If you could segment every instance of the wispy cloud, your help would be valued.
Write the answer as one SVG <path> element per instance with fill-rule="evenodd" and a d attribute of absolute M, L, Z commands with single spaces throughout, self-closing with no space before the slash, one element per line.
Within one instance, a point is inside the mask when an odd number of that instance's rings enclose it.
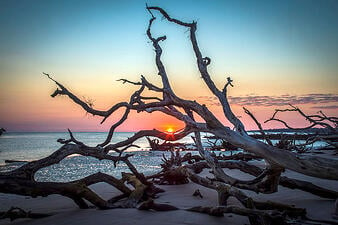
<path fill-rule="evenodd" d="M 290 104 L 296 105 L 307 104 L 317 104 L 312 108 L 319 108 L 334 109 L 338 108 L 338 95 L 334 94 L 318 94 L 296 95 L 291 95 L 285 94 L 287 95 L 273 96 L 261 96 L 257 95 L 235 96 L 230 96 L 228 101 L 232 104 L 244 106 L 284 106 Z M 200 100 L 209 105 L 220 105 L 217 98 L 212 96 L 199 96 Z M 318 106 L 318 104 L 333 104 L 335 105 Z"/>
<path fill-rule="evenodd" d="M 319 105 L 321 106 L 314 106 L 311 108 L 320 109 L 338 109 L 338 105 L 323 106 Z"/>

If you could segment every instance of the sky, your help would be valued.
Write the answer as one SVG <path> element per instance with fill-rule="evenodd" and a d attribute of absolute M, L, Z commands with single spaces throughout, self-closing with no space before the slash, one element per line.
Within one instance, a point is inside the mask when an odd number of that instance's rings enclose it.
<path fill-rule="evenodd" d="M 156 84 L 161 85 L 155 64 L 153 47 L 145 35 L 150 16 L 145 7 L 145 1 L 117 0 L 104 1 L 68 0 L 49 1 L 35 0 L 0 0 L 0 126 L 10 131 L 66 131 L 67 127 L 75 131 L 107 131 L 113 122 L 119 119 L 121 112 L 114 114 L 111 119 L 101 125 L 100 118 L 89 115 L 66 97 L 51 98 L 50 96 L 56 88 L 55 84 L 43 76 L 42 72 L 49 73 L 57 80 L 83 99 L 92 99 L 95 108 L 103 110 L 118 102 L 127 100 L 136 87 L 116 81 L 121 78 L 125 78 L 136 81 L 143 75 Z M 234 86 L 228 90 L 229 100 L 234 112 L 244 123 L 248 129 L 256 129 L 255 125 L 244 113 L 242 107 L 246 106 L 262 122 L 271 117 L 275 108 L 286 108 L 290 102 L 311 115 L 320 110 L 329 115 L 338 117 L 338 0 L 236 1 L 216 0 L 210 1 L 190 0 L 170 1 L 147 1 L 148 5 L 161 6 L 173 17 L 186 21 L 197 21 L 197 36 L 203 56 L 211 57 L 211 63 L 208 68 L 211 76 L 218 87 L 222 88 L 229 75 L 234 81 Z M 193 99 L 208 106 L 225 124 L 229 126 L 217 101 L 200 78 L 187 30 L 169 23 L 157 15 L 157 19 L 153 27 L 153 35 L 167 35 L 167 40 L 161 43 L 164 52 L 162 58 L 175 93 L 182 98 Z M 132 113 L 126 122 L 117 129 L 121 131 L 133 131 L 156 128 L 162 130 L 170 126 L 176 130 L 182 128 L 183 124 L 174 119 L 159 113 Z M 305 126 L 306 122 L 290 112 L 282 117 L 295 126 Z M 282 127 L 277 123 L 263 124 L 264 128 Z"/>

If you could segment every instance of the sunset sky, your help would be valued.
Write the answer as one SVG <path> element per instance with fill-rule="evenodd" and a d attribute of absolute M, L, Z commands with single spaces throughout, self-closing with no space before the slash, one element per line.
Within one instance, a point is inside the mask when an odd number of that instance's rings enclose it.
<path fill-rule="evenodd" d="M 48 73 L 80 97 L 93 100 L 95 108 L 106 109 L 118 102 L 127 100 L 136 87 L 115 81 L 121 78 L 137 81 L 141 74 L 154 83 L 161 84 L 154 61 L 154 50 L 145 33 L 150 16 L 145 7 L 145 1 L 113 1 L 60 0 L 56 1 L 1 0 L 0 6 L 0 126 L 10 131 L 66 131 L 67 127 L 75 131 L 107 131 L 112 123 L 120 118 L 120 111 L 104 124 L 99 124 L 101 118 L 88 115 L 66 97 L 51 98 L 50 95 L 56 88 L 55 84 L 43 76 L 42 72 Z M 338 1 L 334 0 L 234 1 L 221 0 L 205 1 L 194 0 L 164 1 L 147 1 L 148 4 L 162 7 L 173 17 L 190 22 L 196 20 L 198 24 L 197 36 L 202 53 L 212 59 L 208 69 L 217 86 L 221 88 L 229 75 L 234 81 L 234 87 L 228 91 L 234 112 L 240 117 L 248 129 L 256 129 L 251 120 L 243 114 L 242 106 L 246 106 L 263 122 L 273 114 L 275 108 L 286 108 L 289 102 L 309 113 L 314 113 L 321 110 L 329 115 L 338 116 Z M 164 52 L 163 57 L 171 84 L 178 96 L 206 104 L 227 125 L 218 103 L 201 79 L 198 72 L 187 29 L 170 24 L 158 15 L 153 28 L 154 35 L 167 35 L 167 40 L 161 43 Z M 182 128 L 182 124 L 171 118 L 160 114 L 133 113 L 123 125 L 119 127 L 119 131 L 132 131 L 156 128 L 164 130 L 171 126 L 176 130 Z M 285 117 L 292 125 L 301 126 L 307 124 L 295 115 L 290 114 Z M 264 124 L 265 128 L 279 127 L 279 123 Z"/>

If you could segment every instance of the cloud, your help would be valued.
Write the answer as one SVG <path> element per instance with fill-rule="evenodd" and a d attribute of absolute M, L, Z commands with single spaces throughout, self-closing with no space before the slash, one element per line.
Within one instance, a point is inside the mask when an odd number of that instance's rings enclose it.
<path fill-rule="evenodd" d="M 315 106 L 312 108 L 319 108 L 334 109 L 338 108 L 338 95 L 334 94 L 318 94 L 296 95 L 292 95 L 284 94 L 286 95 L 274 96 L 261 96 L 257 95 L 235 96 L 229 96 L 229 100 L 230 104 L 245 106 L 284 106 L 290 104 L 294 105 L 309 104 L 334 104 L 336 105 L 319 106 Z M 217 97 L 209 96 L 198 96 L 199 100 L 208 105 L 221 105 L 218 101 Z"/>
<path fill-rule="evenodd" d="M 329 106 L 314 106 L 310 108 L 319 109 L 338 109 L 338 105 L 331 105 Z"/>

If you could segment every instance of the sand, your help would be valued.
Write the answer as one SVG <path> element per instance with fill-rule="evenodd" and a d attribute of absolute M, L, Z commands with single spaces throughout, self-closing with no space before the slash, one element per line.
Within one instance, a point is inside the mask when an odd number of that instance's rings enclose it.
<path fill-rule="evenodd" d="M 0 194 L 0 211 L 8 210 L 12 206 L 16 206 L 34 212 L 54 214 L 52 216 L 40 219 L 20 219 L 10 222 L 9 219 L 0 220 L 0 225 L 4 224 L 19 225 L 44 225 L 48 224 L 63 225 L 88 225 L 92 224 L 99 225 L 109 225 L 107 224 L 122 225 L 134 224 L 137 225 L 172 225 L 176 224 L 197 225 L 206 225 L 231 224 L 236 225 L 249 224 L 247 217 L 230 214 L 227 214 L 223 217 L 213 217 L 208 215 L 180 210 L 164 212 L 142 211 L 135 209 L 121 209 L 103 210 L 91 209 L 81 210 L 69 199 L 65 197 L 57 195 L 52 195 L 44 198 L 40 197 L 36 198 L 26 197 L 8 194 Z M 271 200 L 289 204 L 293 204 L 297 207 L 303 207 L 307 209 L 309 218 L 331 220 L 338 222 L 338 220 L 333 220 L 331 216 L 334 211 L 334 200 L 325 199 L 299 190 L 292 190 L 284 187 L 280 187 L 279 192 L 267 195 L 265 194 L 256 194 L 250 191 L 244 191 L 249 195 L 258 200 Z M 168 185 L 160 185 L 166 192 L 159 194 L 159 198 L 154 202 L 171 204 L 182 209 L 200 205 L 207 206 L 217 206 L 217 196 L 216 192 L 190 182 L 189 184 L 172 186 Z M 324 180 L 310 177 L 286 170 L 284 175 L 312 182 L 320 186 L 334 190 L 338 190 L 338 181 Z M 103 183 L 98 183 L 90 187 L 106 200 L 120 192 L 109 185 Z M 229 174 L 238 178 L 245 179 L 250 178 L 250 175 L 245 174 L 237 170 L 226 170 Z M 195 197 L 191 195 L 198 187 L 204 198 Z M 238 201 L 232 198 L 229 204 L 239 205 Z M 207 175 L 207 169 L 202 174 Z"/>

